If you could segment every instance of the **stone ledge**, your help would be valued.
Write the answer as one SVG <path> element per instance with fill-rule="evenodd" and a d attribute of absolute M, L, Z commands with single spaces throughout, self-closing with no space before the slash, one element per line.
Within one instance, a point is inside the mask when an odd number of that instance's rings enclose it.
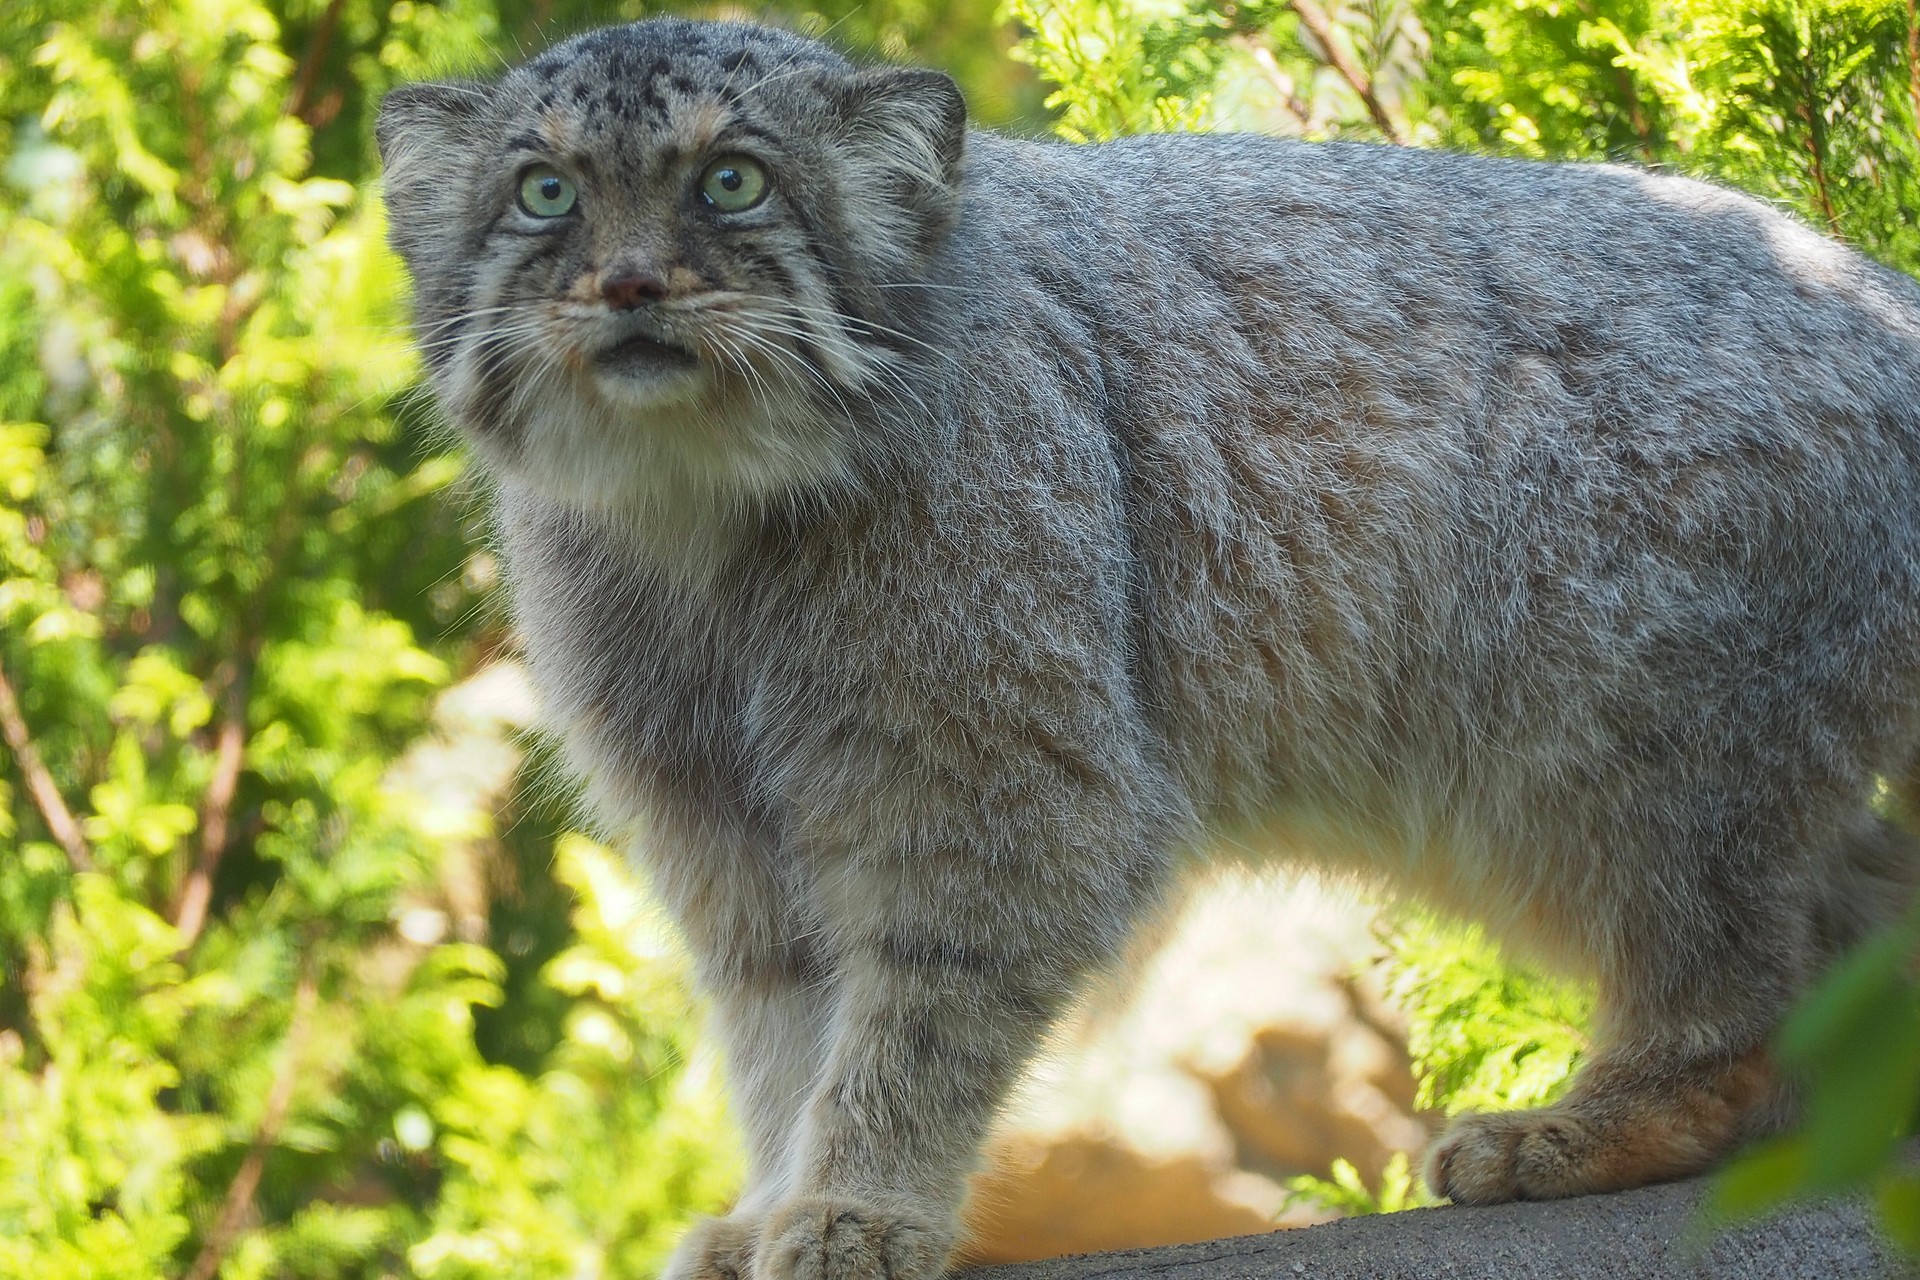
<path fill-rule="evenodd" d="M 1503 1280 L 1800 1280 L 1877 1280 L 1905 1274 L 1894 1253 L 1871 1227 L 1865 1207 L 1849 1201 L 1802 1207 L 1714 1238 L 1703 1250 L 1690 1248 L 1688 1234 L 1704 1184 L 1698 1180 L 1603 1196 L 1487 1207 L 1442 1207 L 1188 1245 L 1080 1256 L 967 1271 L 964 1280 L 1083 1280 L 1151 1277 L 1155 1280 Z"/>

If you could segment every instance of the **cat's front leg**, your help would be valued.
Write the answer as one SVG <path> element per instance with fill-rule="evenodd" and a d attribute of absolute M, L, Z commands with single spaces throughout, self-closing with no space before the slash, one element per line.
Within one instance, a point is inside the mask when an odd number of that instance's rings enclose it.
<path fill-rule="evenodd" d="M 940 1273 L 955 1245 L 964 1186 L 992 1117 L 1044 1032 L 1090 971 L 1110 963 L 1138 914 L 1159 895 L 1159 850 L 1134 846 L 1123 835 L 1103 849 L 1056 844 L 1037 859 L 1010 856 L 987 842 L 939 848 L 896 846 L 850 861 L 828 880 L 837 894 L 827 914 L 838 941 L 839 984 L 826 1061 L 800 1124 L 791 1193 L 769 1213 L 756 1251 L 755 1280 L 922 1280 Z M 1110 821 L 1079 828 L 1090 843 L 1116 833 Z"/>
<path fill-rule="evenodd" d="M 709 977 L 704 984 L 713 1008 L 711 1024 L 724 1049 L 732 1110 L 747 1142 L 748 1172 L 742 1193 L 729 1213 L 695 1222 L 676 1250 L 661 1280 L 747 1280 L 753 1273 L 754 1257 L 768 1209 L 788 1193 L 793 1141 L 801 1108 L 818 1075 L 829 993 L 810 965 L 783 964 L 735 970 L 719 981 Z"/>
<path fill-rule="evenodd" d="M 773 843 L 752 832 L 663 812 L 655 815 L 645 846 L 655 887 L 679 921 L 712 1009 L 711 1027 L 724 1049 L 731 1106 L 747 1144 L 748 1175 L 741 1195 L 730 1213 L 694 1224 L 664 1271 L 663 1280 L 747 1280 L 767 1208 L 787 1193 L 794 1135 L 802 1107 L 813 1088 L 824 1055 L 823 1040 L 832 1000 L 831 974 L 814 945 L 820 926 Z"/>

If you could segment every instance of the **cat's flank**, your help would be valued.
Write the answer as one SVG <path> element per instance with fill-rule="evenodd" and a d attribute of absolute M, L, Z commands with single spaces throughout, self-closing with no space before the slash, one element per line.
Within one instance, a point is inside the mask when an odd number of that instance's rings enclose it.
<path fill-rule="evenodd" d="M 754 26 L 654 21 L 575 38 L 494 80 L 398 89 L 379 117 L 393 240 L 414 275 L 420 341 L 441 403 L 492 471 L 516 609 L 547 712 L 607 824 L 632 829 L 712 996 L 752 1165 L 736 1210 L 695 1230 L 670 1268 L 677 1280 L 923 1280 L 942 1269 L 983 1132 L 1046 1028 L 1164 899 L 1179 863 L 1213 844 L 1291 849 L 1483 920 L 1520 951 L 1597 980 L 1605 1017 L 1590 1063 L 1556 1106 L 1462 1119 L 1429 1153 L 1429 1179 L 1457 1202 L 1572 1196 L 1701 1170 L 1783 1109 L 1763 1048 L 1786 1003 L 1837 950 L 1900 907 L 1916 871 L 1914 847 L 1868 806 L 1878 778 L 1906 771 L 1920 728 L 1920 289 L 1745 197 L 1624 168 L 1525 164 L 1390 148 L 1179 135 L 1069 148 L 970 131 L 954 84 L 934 71 L 855 67 L 822 45 Z"/>

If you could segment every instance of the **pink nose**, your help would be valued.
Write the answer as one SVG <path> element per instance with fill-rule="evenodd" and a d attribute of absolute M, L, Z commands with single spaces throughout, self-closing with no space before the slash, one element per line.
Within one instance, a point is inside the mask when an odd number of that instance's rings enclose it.
<path fill-rule="evenodd" d="M 657 301 L 667 296 L 667 288 L 664 282 L 654 276 L 632 271 L 623 271 L 601 278 L 600 291 L 604 300 L 616 310 L 632 310 L 646 302 Z"/>

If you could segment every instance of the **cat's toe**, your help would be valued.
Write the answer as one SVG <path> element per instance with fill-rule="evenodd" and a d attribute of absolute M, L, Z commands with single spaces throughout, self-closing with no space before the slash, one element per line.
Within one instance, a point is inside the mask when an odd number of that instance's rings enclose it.
<path fill-rule="evenodd" d="M 1457 1120 L 1427 1151 L 1425 1159 L 1425 1179 L 1433 1192 L 1458 1204 L 1483 1204 L 1503 1202 L 1519 1198 L 1513 1167 L 1518 1135 L 1510 1126 L 1494 1123 L 1506 1117 L 1474 1115 Z"/>
<path fill-rule="evenodd" d="M 662 1272 L 661 1280 L 753 1280 L 753 1259 L 761 1224 L 757 1217 L 741 1214 L 702 1220 L 691 1227 Z"/>
<path fill-rule="evenodd" d="M 952 1230 L 902 1205 L 826 1197 L 799 1197 L 774 1212 L 766 1224 L 756 1252 L 754 1280 L 930 1280 L 942 1271 L 953 1243 Z"/>

